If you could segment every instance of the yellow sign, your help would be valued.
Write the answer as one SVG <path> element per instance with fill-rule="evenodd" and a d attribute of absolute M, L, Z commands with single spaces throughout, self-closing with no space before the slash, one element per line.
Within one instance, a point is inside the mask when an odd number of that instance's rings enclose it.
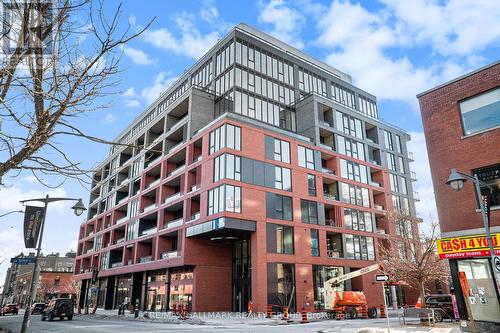
<path fill-rule="evenodd" d="M 488 256 L 491 254 L 486 236 L 484 235 L 476 235 L 456 237 L 438 239 L 436 243 L 439 256 L 442 259 L 464 258 Z M 496 254 L 500 254 L 500 233 L 491 234 L 494 248 Z"/>

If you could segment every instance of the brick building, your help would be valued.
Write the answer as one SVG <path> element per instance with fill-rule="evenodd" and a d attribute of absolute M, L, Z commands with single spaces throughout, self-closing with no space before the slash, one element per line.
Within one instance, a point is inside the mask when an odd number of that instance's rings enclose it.
<path fill-rule="evenodd" d="M 267 304 L 290 305 L 292 309 L 322 310 L 330 307 L 326 279 L 374 264 L 378 259 L 378 248 L 385 238 L 396 233 L 396 227 L 383 218 L 393 208 L 415 215 L 412 181 L 415 177 L 409 168 L 411 153 L 407 151 L 408 134 L 378 118 L 376 97 L 352 85 L 350 76 L 244 24 L 240 24 L 218 43 L 115 139 L 131 147 L 115 146 L 94 175 L 87 220 L 80 227 L 75 275 L 82 283 L 80 305 L 90 304 L 109 309 L 126 302 L 139 302 L 141 310 L 164 311 L 174 304 L 188 304 L 193 311 L 245 311 L 251 298 L 257 311 L 265 311 Z M 371 306 L 383 304 L 383 295 L 372 273 L 346 282 L 337 288 L 364 291 Z M 415 301 L 396 284 L 386 293 L 403 304 Z"/>
<path fill-rule="evenodd" d="M 52 253 L 44 256 L 43 253 L 39 259 L 40 267 L 40 278 L 37 293 L 37 300 L 46 300 L 55 297 L 76 297 L 77 290 L 73 277 L 76 252 L 71 251 L 62 256 L 58 253 Z M 23 307 L 27 300 L 33 269 L 33 264 L 23 265 L 11 264 L 8 270 L 4 284 L 3 293 L 3 303 L 20 303 Z M 34 257 L 36 253 L 29 253 L 27 256 L 22 253 L 15 258 Z"/>
<path fill-rule="evenodd" d="M 464 300 L 458 277 L 459 271 L 465 272 L 471 289 L 471 304 L 473 315 L 477 321 L 489 321 L 500 323 L 500 312 L 497 287 L 495 287 L 494 274 L 500 279 L 500 270 L 494 270 L 489 261 L 489 251 L 486 246 L 480 244 L 485 232 L 481 215 L 472 182 L 468 181 L 463 189 L 457 192 L 445 184 L 452 168 L 465 173 L 477 175 L 480 180 L 493 188 L 490 212 L 490 225 L 496 247 L 496 253 L 500 253 L 500 63 L 499 61 L 418 95 L 422 116 L 442 234 L 441 244 L 453 244 L 457 246 L 444 246 L 439 248 L 441 256 L 449 259 L 461 319 L 467 318 Z M 484 185 L 482 191 L 487 189 Z"/>

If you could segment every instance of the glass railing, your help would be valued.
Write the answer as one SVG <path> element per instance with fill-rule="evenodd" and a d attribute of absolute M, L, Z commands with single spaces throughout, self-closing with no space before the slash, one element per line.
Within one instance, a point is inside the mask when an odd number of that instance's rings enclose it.
<path fill-rule="evenodd" d="M 182 192 L 178 192 L 174 194 L 166 198 L 165 197 L 164 203 L 166 204 L 175 200 L 181 197 L 183 194 Z"/>
<path fill-rule="evenodd" d="M 148 185 L 147 188 L 150 188 L 160 183 L 161 182 L 161 178 L 159 178 L 155 180 Z"/>
<path fill-rule="evenodd" d="M 150 235 L 151 235 L 157 232 L 157 227 L 153 227 L 142 231 L 141 236 Z"/>
<path fill-rule="evenodd" d="M 165 259 L 178 257 L 180 256 L 180 252 L 176 250 L 172 251 L 167 251 L 162 253 L 161 256 L 162 259 Z"/>
<path fill-rule="evenodd" d="M 338 250 L 327 250 L 327 257 L 330 258 L 343 258 L 342 253 Z"/>
<path fill-rule="evenodd" d="M 156 203 L 153 203 L 149 205 L 145 207 L 144 206 L 143 212 L 146 212 L 156 209 L 157 207 Z"/>
<path fill-rule="evenodd" d="M 185 168 L 185 165 L 183 165 L 175 169 L 168 174 L 168 177 L 170 177 L 177 174 L 182 172 Z"/>
<path fill-rule="evenodd" d="M 145 256 L 140 258 L 139 261 L 141 263 L 145 263 L 150 262 L 152 261 L 152 257 L 150 254 L 149 256 Z"/>
<path fill-rule="evenodd" d="M 183 218 L 180 218 L 175 220 L 167 222 L 164 226 L 164 229 L 168 229 L 180 226 L 183 224 Z"/>

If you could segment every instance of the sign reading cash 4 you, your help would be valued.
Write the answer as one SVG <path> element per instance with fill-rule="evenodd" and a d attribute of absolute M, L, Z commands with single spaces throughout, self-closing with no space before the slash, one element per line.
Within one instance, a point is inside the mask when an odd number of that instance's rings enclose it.
<path fill-rule="evenodd" d="M 490 255 L 489 245 L 485 235 L 473 235 L 469 236 L 465 236 L 437 239 L 437 248 L 440 259 L 465 258 L 486 256 Z M 500 232 L 492 235 L 492 239 L 494 248 L 496 254 L 500 254 Z"/>

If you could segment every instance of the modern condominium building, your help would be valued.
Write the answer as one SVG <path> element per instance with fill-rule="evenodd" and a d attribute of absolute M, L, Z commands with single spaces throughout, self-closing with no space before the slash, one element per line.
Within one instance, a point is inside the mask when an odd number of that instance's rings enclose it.
<path fill-rule="evenodd" d="M 387 237 L 396 233 L 396 228 L 383 217 L 393 209 L 415 214 L 412 184 L 414 177 L 408 165 L 412 158 L 406 147 L 409 134 L 379 119 L 375 97 L 352 85 L 350 76 L 242 23 L 232 30 L 118 136 L 108 158 L 101 163 L 93 178 L 88 219 L 80 227 L 75 276 L 82 281 L 80 305 L 95 305 L 110 309 L 125 303 L 138 303 L 143 310 L 164 311 L 173 305 L 188 304 L 193 311 L 245 311 L 251 299 L 256 311 L 265 311 L 267 304 L 288 305 L 293 309 L 322 310 L 330 308 L 327 279 L 374 264 L 379 258 L 379 247 Z M 374 274 L 368 274 L 339 284 L 338 289 L 365 291 L 370 306 L 383 304 L 381 287 L 374 282 Z M 386 292 L 401 302 L 412 302 L 399 286 L 393 286 Z"/>

